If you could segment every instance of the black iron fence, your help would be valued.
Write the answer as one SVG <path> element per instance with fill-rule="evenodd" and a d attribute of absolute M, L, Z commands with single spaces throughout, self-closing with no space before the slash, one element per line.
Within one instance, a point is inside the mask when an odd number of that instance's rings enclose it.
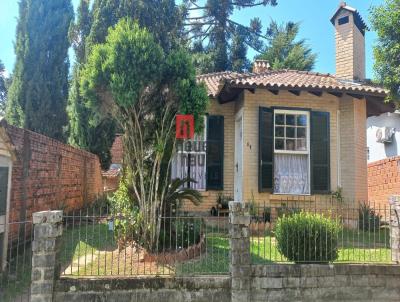
<path fill-rule="evenodd" d="M 0 229 L 4 231 L 2 234 L 2 239 L 0 242 L 1 255 L 0 260 L 1 265 L 0 272 L 0 301 L 6 301 L 23 302 L 30 301 L 31 262 L 32 257 L 31 248 L 31 244 L 33 236 L 32 221 L 21 221 L 19 222 L 10 222 L 7 224 L 0 225 Z"/>
<path fill-rule="evenodd" d="M 249 228 L 250 234 L 250 245 L 252 262 L 266 264 L 285 262 L 290 263 L 296 262 L 301 263 L 387 263 L 392 263 L 392 250 L 390 244 L 390 223 L 393 211 L 390 205 L 380 205 L 371 203 L 341 202 L 330 199 L 324 199 L 317 202 L 313 200 L 292 201 L 288 202 L 284 200 L 273 205 L 249 203 L 247 204 L 251 220 Z"/>
<path fill-rule="evenodd" d="M 64 216 L 64 221 L 61 253 L 59 258 L 61 266 L 61 276 L 114 276 L 167 275 L 228 274 L 229 252 L 228 227 L 228 216 L 203 217 L 195 216 L 176 211 L 165 211 L 161 218 L 158 240 L 152 250 L 145 249 L 137 232 L 135 218 L 111 213 L 107 210 L 103 211 L 88 210 L 84 211 L 77 211 Z"/>

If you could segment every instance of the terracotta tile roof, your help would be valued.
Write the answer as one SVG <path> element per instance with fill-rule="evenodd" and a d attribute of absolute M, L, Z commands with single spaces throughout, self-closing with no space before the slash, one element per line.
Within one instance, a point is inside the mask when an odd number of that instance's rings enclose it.
<path fill-rule="evenodd" d="M 386 96 L 386 91 L 382 88 L 363 83 L 340 79 L 330 74 L 325 74 L 310 72 L 291 70 L 280 70 L 276 71 L 268 71 L 264 73 L 257 74 L 247 73 L 241 74 L 233 72 L 223 72 L 198 76 L 198 81 L 202 81 L 206 84 L 208 91 L 210 97 L 217 97 L 224 85 L 235 88 L 252 88 L 261 87 L 273 89 L 310 89 L 336 91 L 355 93 L 359 93 L 367 95 L 375 95 Z"/>
<path fill-rule="evenodd" d="M 200 82 L 204 82 L 207 88 L 209 96 L 211 97 L 215 97 L 220 89 L 219 85 L 222 84 L 224 80 L 233 79 L 237 78 L 242 74 L 235 72 L 228 71 L 224 72 L 218 72 L 206 74 L 201 75 L 197 76 L 197 81 Z"/>

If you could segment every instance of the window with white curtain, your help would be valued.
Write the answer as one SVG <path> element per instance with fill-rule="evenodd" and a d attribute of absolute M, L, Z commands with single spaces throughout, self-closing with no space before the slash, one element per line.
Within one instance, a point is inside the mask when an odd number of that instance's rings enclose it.
<path fill-rule="evenodd" d="M 186 140 L 177 146 L 176 151 L 172 159 L 171 168 L 171 179 L 181 178 L 180 179 L 190 178 L 196 181 L 184 186 L 201 191 L 206 189 L 206 151 L 204 147 L 204 142 L 206 142 L 206 130 L 204 129 L 202 134 L 195 134 L 193 140 Z"/>
<path fill-rule="evenodd" d="M 274 110 L 274 193 L 279 194 L 310 194 L 310 119 L 309 111 L 282 110 Z"/>

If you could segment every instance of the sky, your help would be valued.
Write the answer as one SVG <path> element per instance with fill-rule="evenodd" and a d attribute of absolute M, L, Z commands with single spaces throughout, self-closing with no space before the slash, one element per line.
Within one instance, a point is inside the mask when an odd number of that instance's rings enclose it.
<path fill-rule="evenodd" d="M 290 21 L 301 22 L 301 26 L 299 38 L 306 39 L 308 44 L 318 56 L 314 70 L 319 72 L 328 73 L 335 73 L 335 59 L 334 28 L 330 21 L 330 19 L 335 12 L 340 2 L 339 0 L 278 0 L 278 6 L 274 7 L 258 7 L 245 9 L 235 12 L 233 19 L 243 24 L 249 24 L 250 19 L 254 17 L 259 17 L 262 21 L 264 31 L 271 20 L 275 20 L 279 22 L 285 22 Z M 0 0 L 0 60 L 2 60 L 8 72 L 13 70 L 15 59 L 14 51 L 15 31 L 18 13 L 18 0 Z M 361 15 L 369 26 L 370 25 L 369 14 L 370 7 L 382 4 L 385 0 L 349 0 L 347 4 L 358 9 Z M 367 78 L 373 78 L 373 47 L 377 38 L 375 33 L 371 31 L 366 33 L 366 72 Z M 80 0 L 72 0 L 75 9 Z M 249 59 L 255 55 L 255 51 L 249 51 Z"/>

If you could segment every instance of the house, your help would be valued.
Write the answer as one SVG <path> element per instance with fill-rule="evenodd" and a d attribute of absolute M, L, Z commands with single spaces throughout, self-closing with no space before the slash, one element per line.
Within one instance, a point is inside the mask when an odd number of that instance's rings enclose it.
<path fill-rule="evenodd" d="M 365 79 L 365 34 L 368 28 L 357 10 L 342 3 L 330 20 L 335 28 L 336 56 L 336 75 L 289 70 L 272 71 L 266 61 L 255 61 L 252 73 L 223 72 L 200 75 L 197 81 L 205 83 L 211 100 L 203 139 L 207 141 L 207 150 L 198 150 L 199 155 L 206 155 L 206 164 L 202 168 L 200 159 L 193 165 L 183 165 L 185 172 L 197 181 L 192 187 L 203 191 L 204 199 L 200 211 L 209 211 L 215 204 L 219 193 L 238 200 L 264 202 L 268 204 L 280 203 L 284 200 L 315 200 L 328 196 L 340 186 L 345 201 L 367 201 L 367 150 L 366 127 L 367 117 L 394 111 L 393 106 L 383 102 L 387 92 L 382 88 L 371 85 Z M 178 152 L 174 161 L 179 165 L 185 152 Z M 182 176 L 182 171 L 173 171 L 173 176 Z"/>
<path fill-rule="evenodd" d="M 367 135 L 368 157 L 368 163 L 369 163 L 400 155 L 400 111 L 390 112 L 384 113 L 378 116 L 372 116 L 367 119 Z"/>

